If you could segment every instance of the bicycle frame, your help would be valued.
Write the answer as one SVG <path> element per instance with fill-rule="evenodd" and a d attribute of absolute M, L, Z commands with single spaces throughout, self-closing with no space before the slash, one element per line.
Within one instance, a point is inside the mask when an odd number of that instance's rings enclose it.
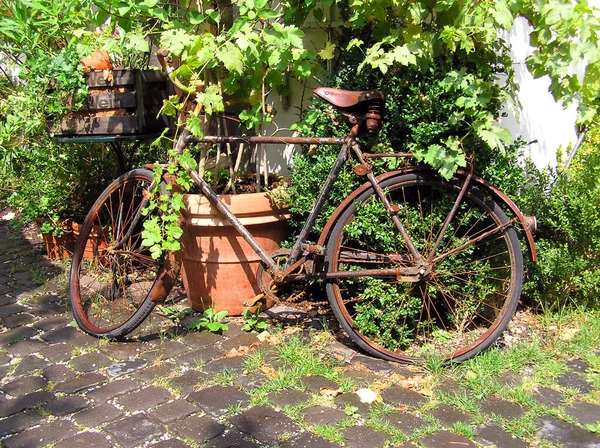
<path fill-rule="evenodd" d="M 402 236 L 413 261 L 410 266 L 400 266 L 388 269 L 378 269 L 355 271 L 331 272 L 321 275 L 327 279 L 355 277 L 368 275 L 401 277 L 405 280 L 416 281 L 429 270 L 426 266 L 427 261 L 417 250 L 397 215 L 397 208 L 389 202 L 365 159 L 359 146 L 353 137 L 354 129 L 346 138 L 276 137 L 252 136 L 248 137 L 206 136 L 201 138 L 185 137 L 184 146 L 195 143 L 206 143 L 287 144 L 329 145 L 342 146 L 316 201 L 304 224 L 294 245 L 284 268 L 279 267 L 270 255 L 264 251 L 251 234 L 221 200 L 204 179 L 199 176 L 194 170 L 187 166 L 186 170 L 206 198 L 216 207 L 270 269 L 276 282 L 284 282 L 299 260 L 306 240 L 343 166 L 352 155 L 360 162 L 357 175 L 365 174 Z M 387 157 L 409 157 L 411 154 L 386 154 Z M 318 252 L 323 248 L 313 247 L 313 252 Z M 463 187 L 463 193 L 468 186 L 468 180 Z M 407 256 L 402 262 L 410 261 Z M 453 218 L 449 215 L 448 222 Z M 433 252 L 428 258 L 433 258 Z"/>

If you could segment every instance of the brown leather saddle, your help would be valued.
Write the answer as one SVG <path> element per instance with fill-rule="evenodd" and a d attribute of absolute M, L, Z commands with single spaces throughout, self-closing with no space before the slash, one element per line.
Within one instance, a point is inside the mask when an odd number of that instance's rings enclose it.
<path fill-rule="evenodd" d="M 365 128 L 369 133 L 374 134 L 378 133 L 382 126 L 384 102 L 384 97 L 382 92 L 376 90 L 360 91 L 352 91 L 323 87 L 319 87 L 313 91 L 313 95 L 329 103 L 347 118 L 351 125 L 359 125 L 360 128 Z"/>

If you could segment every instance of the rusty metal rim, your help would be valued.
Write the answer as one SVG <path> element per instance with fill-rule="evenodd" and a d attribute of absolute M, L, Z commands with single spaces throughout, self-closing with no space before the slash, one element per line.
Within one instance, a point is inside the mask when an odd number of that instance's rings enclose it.
<path fill-rule="evenodd" d="M 173 279 L 177 276 L 173 271 L 174 267 L 168 256 L 161 262 L 157 262 L 158 269 L 155 280 L 137 309 L 125 320 L 107 328 L 102 328 L 93 323 L 85 309 L 80 286 L 80 272 L 83 250 L 78 250 L 79 246 L 83 247 L 93 225 L 98 216 L 98 211 L 110 196 L 120 189 L 125 182 L 134 181 L 146 181 L 149 185 L 153 180 L 151 173 L 140 173 L 145 170 L 134 170 L 123 175 L 106 188 L 94 204 L 84 222 L 73 256 L 70 278 L 70 299 L 77 322 L 82 321 L 83 325 L 82 329 L 88 333 L 98 336 L 120 337 L 134 330 L 147 316 L 151 312 L 155 302 L 164 300 L 174 283 Z M 118 331 L 125 326 L 127 330 Z"/>

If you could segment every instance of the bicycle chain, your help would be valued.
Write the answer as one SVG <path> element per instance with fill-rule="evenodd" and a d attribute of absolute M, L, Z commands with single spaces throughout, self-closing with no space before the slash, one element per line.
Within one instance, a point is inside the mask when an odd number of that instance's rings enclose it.
<path fill-rule="evenodd" d="M 266 296 L 276 303 L 295 304 L 308 304 L 312 306 L 326 306 L 330 304 L 328 300 L 323 301 L 305 300 L 304 302 L 300 301 L 307 295 L 308 284 L 301 291 L 286 298 L 282 298 L 276 295 L 271 288 L 274 282 L 261 263 L 257 272 L 257 276 L 259 285 Z M 289 256 L 291 250 L 287 249 L 279 249 L 270 254 L 273 259 L 280 257 Z M 266 273 L 270 280 L 269 285 L 263 285 L 262 280 L 262 276 Z M 359 302 L 364 299 L 357 298 L 344 301 L 345 304 Z"/>
<path fill-rule="evenodd" d="M 303 303 L 301 300 L 306 297 L 308 285 L 305 285 L 301 291 L 293 294 L 286 298 L 282 298 L 276 295 L 276 293 L 271 289 L 274 282 L 261 263 L 257 272 L 257 275 L 259 286 L 268 298 L 272 299 L 275 303 L 298 304 L 306 303 L 315 306 L 320 306 L 327 305 L 328 301 L 318 301 L 305 300 Z M 270 254 L 273 259 L 280 257 L 287 257 L 291 253 L 291 249 L 279 249 Z M 264 285 L 262 280 L 265 273 L 269 278 L 269 284 Z"/>

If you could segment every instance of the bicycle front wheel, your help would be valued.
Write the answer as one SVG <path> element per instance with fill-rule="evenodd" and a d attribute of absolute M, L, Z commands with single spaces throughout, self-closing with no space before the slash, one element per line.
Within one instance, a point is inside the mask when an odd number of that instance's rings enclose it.
<path fill-rule="evenodd" d="M 153 172 L 143 169 L 135 169 L 119 177 L 105 189 L 93 205 L 84 222 L 74 250 L 70 275 L 69 297 L 75 320 L 83 331 L 96 337 L 121 338 L 137 328 L 150 313 L 156 304 L 149 297 L 164 267 L 164 259 L 154 260 L 147 249 L 141 245 L 143 224 L 152 214 L 144 216 L 141 212 L 148 203 L 147 194 L 153 181 Z"/>
<path fill-rule="evenodd" d="M 470 186 L 462 200 L 423 276 L 418 279 L 400 274 L 393 276 L 376 275 L 373 270 L 404 268 L 415 266 L 402 237 L 372 187 L 360 195 L 340 216 L 329 235 L 326 260 L 329 273 L 370 270 L 374 274 L 329 279 L 326 288 L 331 306 L 342 327 L 359 346 L 371 354 L 392 361 L 415 363 L 432 356 L 449 361 L 461 361 L 471 357 L 488 347 L 505 329 L 517 306 L 522 287 L 523 259 L 516 231 L 499 205 L 474 186 Z M 446 181 L 433 172 L 419 172 L 399 175 L 384 181 L 381 186 L 390 202 L 396 206 L 397 214 L 420 254 L 427 259 L 461 190 L 463 180 Z"/>

